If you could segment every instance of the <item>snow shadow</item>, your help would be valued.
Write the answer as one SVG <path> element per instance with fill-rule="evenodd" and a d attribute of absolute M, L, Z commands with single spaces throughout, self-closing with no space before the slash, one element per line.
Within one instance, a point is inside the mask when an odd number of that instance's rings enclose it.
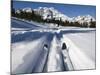
<path fill-rule="evenodd" d="M 47 63 L 50 50 L 51 41 L 53 40 L 54 34 L 49 32 L 48 34 L 47 32 L 47 39 L 42 43 L 43 45 L 46 44 L 48 45 L 48 51 L 47 52 L 43 50 L 39 56 L 39 58 L 37 59 L 39 59 L 32 71 L 32 73 L 47 72 L 46 71 L 47 67 Z M 41 68 L 38 64 L 43 61 L 44 60 L 46 61 L 41 65 L 43 66 L 41 71 L 38 71 L 39 68 L 40 69 Z M 47 56 L 46 57 L 46 58 L 43 57 Z M 42 47 L 43 49 L 43 46 Z M 37 68 L 38 68 L 38 69 L 37 69 Z"/>
<path fill-rule="evenodd" d="M 35 53 L 34 50 L 31 51 L 26 54 L 23 58 L 23 63 L 22 63 L 18 66 L 17 67 L 12 73 L 17 74 L 26 74 L 24 73 L 28 74 L 26 73 L 32 73 L 33 69 L 39 61 L 38 58 L 39 60 L 40 53 L 42 53 L 42 49 L 44 48 L 41 48 L 41 50 L 38 48 L 39 49 L 35 48 L 36 49 Z"/>
<path fill-rule="evenodd" d="M 83 30 L 79 29 L 81 30 L 62 30 L 61 29 L 60 34 L 64 34 L 77 33 L 88 33 L 96 30 Z"/>
<path fill-rule="evenodd" d="M 63 36 L 64 35 L 60 32 L 61 33 L 57 33 L 55 32 L 54 34 L 57 38 L 57 40 L 61 40 L 61 39 Z"/>
<path fill-rule="evenodd" d="M 11 37 L 12 35 L 11 39 L 11 43 L 19 42 L 24 41 L 30 41 L 35 40 L 42 37 L 43 36 L 47 35 L 49 33 L 47 32 L 42 32 L 37 31 L 33 32 L 27 32 L 23 34 L 18 34 L 16 35 L 12 34 Z"/>
<path fill-rule="evenodd" d="M 26 54 L 23 58 L 23 63 L 22 63 L 18 66 L 17 67 L 12 73 L 19 74 L 19 73 L 22 74 L 34 73 L 38 72 L 38 73 L 43 71 L 45 68 L 45 67 L 48 57 L 49 50 L 51 41 L 52 41 L 54 34 L 50 33 L 45 33 L 44 35 L 46 35 L 46 39 L 45 40 L 41 40 L 40 45 L 39 43 L 39 47 L 38 45 L 32 50 Z M 44 44 L 47 44 L 48 46 L 48 51 L 44 51 L 44 47 L 43 49 Z M 40 37 L 38 33 L 39 39 Z M 36 36 L 35 38 L 37 39 Z M 40 34 L 42 35 L 44 34 Z"/>
<path fill-rule="evenodd" d="M 11 27 L 14 28 L 25 28 L 30 29 L 28 28 L 32 29 L 41 28 L 39 26 L 26 22 L 21 20 L 15 19 L 11 19 Z"/>

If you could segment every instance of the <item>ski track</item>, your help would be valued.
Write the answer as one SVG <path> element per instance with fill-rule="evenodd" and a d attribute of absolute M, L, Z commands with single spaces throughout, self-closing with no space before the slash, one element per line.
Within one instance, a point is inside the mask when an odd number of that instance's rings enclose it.
<path fill-rule="evenodd" d="M 88 69 L 94 69 L 95 67 L 95 60 L 91 60 L 83 51 L 80 47 L 79 49 L 79 45 L 78 47 L 73 41 L 66 37 L 68 35 L 63 35 L 62 43 L 63 42 L 65 42 L 69 48 L 69 55 L 70 57 L 75 70 L 79 70 Z"/>
<path fill-rule="evenodd" d="M 59 44 L 61 42 L 58 41 L 56 36 L 54 36 L 53 41 L 52 40 L 50 50 L 47 63 L 47 72 L 59 71 L 63 71 L 63 65 L 61 52 L 61 48 Z"/>
<path fill-rule="evenodd" d="M 16 19 L 12 20 L 13 27 L 14 26 L 14 24 L 19 26 L 19 29 L 18 27 L 14 27 L 12 28 L 12 32 L 11 32 L 13 37 L 17 39 L 17 41 L 13 42 L 11 46 L 12 52 L 12 58 L 11 56 L 12 62 L 11 61 L 12 68 L 12 72 L 13 74 L 26 73 L 43 72 L 65 71 L 66 68 L 67 72 L 69 70 L 77 70 L 90 69 L 94 69 L 95 67 L 95 37 L 94 33 L 92 31 L 89 33 L 85 32 L 87 33 L 69 33 L 70 29 L 74 30 L 73 31 L 77 30 L 81 30 L 82 28 L 79 28 L 75 27 L 68 29 L 63 28 L 59 28 L 59 30 L 55 30 L 55 28 L 51 28 L 47 30 L 43 28 L 39 27 L 39 25 L 36 26 L 36 25 L 24 22 L 25 21 L 15 20 Z M 61 50 L 62 44 L 64 42 L 65 42 L 69 51 L 67 52 L 66 50 L 62 52 L 62 48 Z M 43 49 L 44 44 L 46 44 L 49 46 L 48 49 L 48 50 Z M 19 37 L 23 41 L 21 41 L 15 37 L 20 35 L 25 37 Z M 37 34 L 34 32 L 38 32 L 39 36 L 35 36 L 34 34 Z M 64 33 L 64 34 L 59 32 L 63 31 L 61 30 L 65 31 Z M 90 30 L 88 29 L 83 29 L 85 31 Z M 24 35 L 28 35 L 27 37 Z M 26 25 L 31 24 L 28 26 Z M 65 34 L 65 32 L 66 32 L 68 33 Z M 45 31 L 46 33 L 46 34 L 44 33 Z M 28 34 L 30 33 L 31 35 Z M 43 33 L 45 34 L 40 34 Z M 44 35 L 42 36 L 39 35 Z M 90 41 L 93 40 L 94 40 L 94 41 Z M 21 25 L 21 29 L 20 27 Z M 25 38 L 26 37 L 26 39 L 23 38 Z M 31 42 L 30 40 L 31 38 Z M 42 29 L 39 29 L 40 28 Z"/>
<path fill-rule="evenodd" d="M 45 37 L 40 37 L 42 38 L 35 41 L 28 42 L 24 42 L 16 43 L 12 45 L 12 51 L 13 49 L 12 54 L 12 69 L 13 71 L 11 72 L 16 73 L 31 73 L 33 69 L 33 68 L 37 62 L 39 57 L 40 53 L 42 53 L 44 40 L 47 38 Z"/>

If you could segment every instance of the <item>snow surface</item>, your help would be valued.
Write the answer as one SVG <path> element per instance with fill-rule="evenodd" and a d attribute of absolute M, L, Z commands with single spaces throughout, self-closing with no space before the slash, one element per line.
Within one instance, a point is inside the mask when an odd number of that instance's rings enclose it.
<path fill-rule="evenodd" d="M 68 43 L 69 51 L 69 55 L 73 64 L 75 70 L 90 69 L 94 69 L 95 67 L 95 38 L 94 40 L 95 35 L 92 33 L 78 33 L 76 34 L 67 34 L 63 35 L 63 37 L 62 42 L 66 42 L 67 45 Z"/>
<path fill-rule="evenodd" d="M 59 71 L 63 71 L 63 61 L 62 60 L 61 49 L 59 45 L 61 43 L 58 41 L 56 36 L 54 36 L 53 41 L 52 39 L 50 50 L 48 59 L 47 64 L 47 72 Z"/>
<path fill-rule="evenodd" d="M 37 61 L 36 56 L 38 59 L 40 52 L 41 54 L 42 49 L 40 48 L 42 48 L 42 44 L 45 38 L 42 38 L 36 41 L 26 42 L 22 42 L 16 43 L 12 45 L 12 51 L 13 49 L 12 54 L 12 67 L 13 73 L 28 73 L 32 72 L 33 67 L 34 67 L 37 62 L 35 61 Z M 41 41 L 41 45 L 40 43 Z M 39 47 L 38 45 L 39 43 Z"/>
<path fill-rule="evenodd" d="M 44 26 L 38 23 L 25 21 L 26 20 L 20 20 L 12 18 L 11 22 L 12 26 L 11 37 L 11 57 L 12 61 L 11 62 L 12 67 L 12 71 L 11 69 L 12 74 L 26 73 L 43 72 L 48 72 L 61 71 L 78 70 L 91 69 L 95 69 L 95 28 L 89 28 L 71 27 L 53 27 Z M 66 50 L 62 50 L 62 43 L 65 42 L 68 49 L 68 51 Z M 44 44 L 48 44 L 48 48 L 46 49 L 44 48 Z"/>

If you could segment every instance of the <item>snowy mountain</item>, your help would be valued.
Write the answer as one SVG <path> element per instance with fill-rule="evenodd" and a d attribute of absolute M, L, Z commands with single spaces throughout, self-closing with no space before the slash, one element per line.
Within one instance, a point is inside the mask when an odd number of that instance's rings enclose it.
<path fill-rule="evenodd" d="M 81 16 L 73 17 L 72 22 L 79 22 L 81 24 L 86 23 L 84 22 L 88 23 L 89 26 L 91 21 L 96 21 L 95 18 L 90 15 L 84 15 L 86 16 Z"/>
<path fill-rule="evenodd" d="M 60 12 L 54 8 L 52 7 L 38 7 L 37 9 L 33 9 L 28 7 L 26 8 L 21 9 L 23 10 L 16 10 L 16 14 L 17 12 L 18 14 L 22 12 L 21 11 L 25 12 L 26 13 L 32 13 L 33 10 L 35 14 L 41 16 L 43 20 L 48 20 L 46 19 L 50 20 L 54 19 L 55 20 L 61 20 L 63 22 L 68 21 L 69 23 L 74 22 L 72 23 L 77 22 L 78 22 L 78 23 L 83 25 L 85 23 L 89 26 L 90 26 L 90 22 L 93 21 L 91 22 L 96 21 L 95 18 L 90 15 L 85 15 L 79 16 L 81 15 L 74 17 L 70 17 Z M 66 12 L 67 12 L 67 11 L 66 10 Z"/>
<path fill-rule="evenodd" d="M 22 11 L 28 13 L 32 13 L 32 9 L 28 7 L 23 9 L 22 10 Z"/>
<path fill-rule="evenodd" d="M 80 23 L 86 22 L 90 22 L 92 18 L 92 21 L 95 21 L 95 18 L 90 15 L 87 15 L 74 17 L 71 18 L 66 15 L 63 14 L 57 10 L 52 7 L 49 8 L 45 7 L 40 7 L 36 9 L 34 9 L 35 13 L 40 15 L 44 18 L 42 19 L 50 19 L 55 18 L 56 20 L 60 20 L 60 17 L 62 21 L 66 21 L 66 20 L 70 22 L 74 22 L 78 21 Z"/>
<path fill-rule="evenodd" d="M 21 12 L 21 10 L 16 10 L 15 13 L 20 14 Z"/>
<path fill-rule="evenodd" d="M 63 21 L 67 20 L 70 21 L 72 19 L 66 15 L 63 14 L 57 10 L 52 7 L 49 8 L 45 7 L 40 7 L 36 9 L 34 9 L 35 13 L 40 15 L 44 18 L 42 19 L 51 19 L 55 18 L 55 20 L 60 20 L 61 19 Z"/>

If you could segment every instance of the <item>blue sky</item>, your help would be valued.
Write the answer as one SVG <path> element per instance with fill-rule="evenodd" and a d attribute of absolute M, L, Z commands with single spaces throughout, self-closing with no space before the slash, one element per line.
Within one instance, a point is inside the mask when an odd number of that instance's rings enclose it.
<path fill-rule="evenodd" d="M 88 14 L 94 17 L 95 19 L 96 17 L 96 6 L 84 5 L 79 5 L 65 4 L 61 4 L 51 3 L 47 3 L 35 2 L 21 1 L 13 1 L 13 7 L 16 9 L 21 9 L 27 7 L 33 8 L 34 10 L 34 8 L 43 7 L 53 7 L 64 14 L 70 17 L 74 17 L 80 15 L 87 15 Z"/>

